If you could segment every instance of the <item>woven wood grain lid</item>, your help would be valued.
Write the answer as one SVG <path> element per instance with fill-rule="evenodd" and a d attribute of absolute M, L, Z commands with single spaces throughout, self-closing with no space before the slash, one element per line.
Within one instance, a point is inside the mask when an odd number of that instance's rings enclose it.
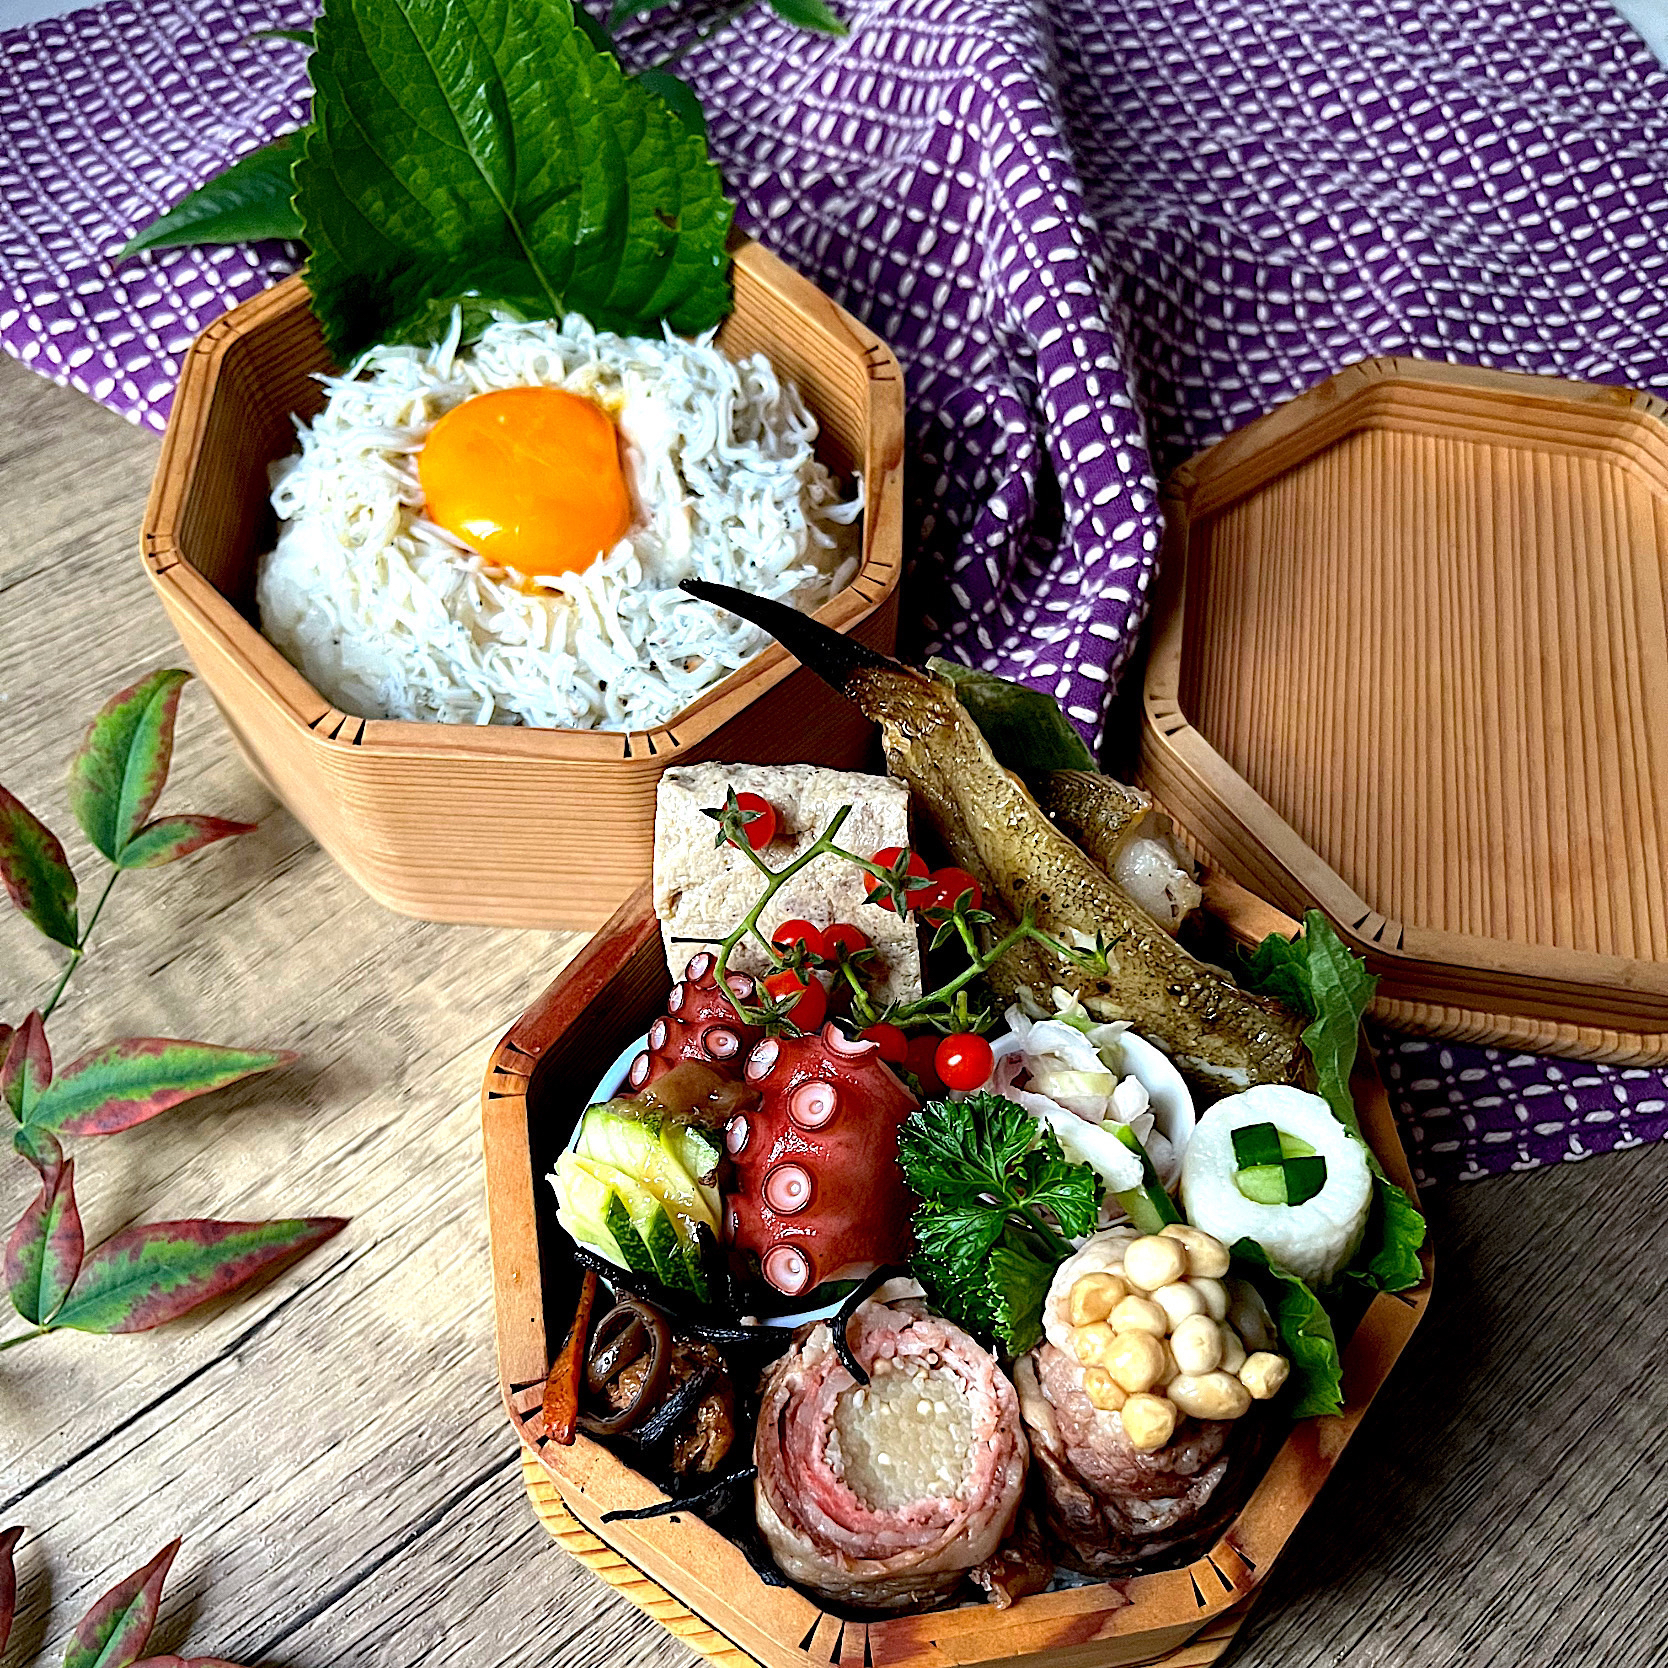
<path fill-rule="evenodd" d="M 1668 604 L 1668 404 L 1629 390 L 1401 359 L 1361 362 L 1215 445 L 1177 471 L 1165 488 L 1166 542 L 1144 701 L 1141 774 L 1201 851 L 1290 913 L 1316 902 L 1381 976 L 1381 1016 L 1429 1033 L 1637 1062 L 1668 1060 Z"/>

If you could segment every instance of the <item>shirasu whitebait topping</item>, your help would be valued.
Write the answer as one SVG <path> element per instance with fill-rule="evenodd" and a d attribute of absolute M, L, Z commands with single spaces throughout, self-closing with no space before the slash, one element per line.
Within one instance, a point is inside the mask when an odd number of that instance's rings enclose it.
<path fill-rule="evenodd" d="M 277 547 L 261 562 L 257 593 L 263 631 L 330 701 L 357 716 L 578 728 L 636 728 L 663 722 L 756 653 L 766 641 L 759 629 L 679 592 L 680 580 L 700 576 L 815 610 L 856 573 L 861 482 L 847 499 L 813 450 L 818 428 L 794 387 L 780 382 L 763 354 L 732 361 L 708 340 L 656 340 L 599 333 L 573 314 L 561 323 L 494 322 L 469 349 L 460 349 L 457 320 L 447 340 L 427 350 L 395 344 L 371 348 L 344 377 L 324 378 L 328 404 L 310 424 L 298 424 L 300 453 L 274 466 L 273 503 L 282 524 Z M 492 565 L 425 518 L 416 458 L 437 419 L 473 395 L 521 386 L 557 387 L 595 401 L 616 423 L 634 514 L 628 535 L 583 571 L 527 577 Z M 521 579 L 538 578 L 546 590 L 528 595 Z"/>

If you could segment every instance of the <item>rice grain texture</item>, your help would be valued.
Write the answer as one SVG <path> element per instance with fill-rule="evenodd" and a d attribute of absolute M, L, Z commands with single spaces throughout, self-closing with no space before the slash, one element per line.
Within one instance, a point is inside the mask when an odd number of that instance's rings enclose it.
<path fill-rule="evenodd" d="M 840 590 L 857 570 L 862 484 L 848 498 L 813 451 L 818 428 L 793 385 L 780 382 L 763 354 L 733 362 L 706 338 L 651 340 L 603 333 L 573 314 L 561 323 L 497 321 L 467 350 L 459 349 L 460 320 L 437 346 L 377 345 L 341 377 L 321 379 L 330 394 L 324 411 L 299 430 L 300 452 L 274 466 L 272 502 L 282 525 L 276 548 L 261 561 L 256 592 L 263 632 L 330 702 L 359 717 L 586 729 L 647 727 L 663 722 L 753 656 L 765 642 L 761 631 L 677 590 L 682 579 L 702 577 L 813 611 Z M 616 423 L 635 521 L 625 538 L 581 572 L 524 576 L 493 565 L 425 518 L 416 458 L 437 419 L 475 394 L 516 386 L 554 386 L 597 402 Z M 547 587 L 536 595 L 519 588 L 523 577 Z"/>

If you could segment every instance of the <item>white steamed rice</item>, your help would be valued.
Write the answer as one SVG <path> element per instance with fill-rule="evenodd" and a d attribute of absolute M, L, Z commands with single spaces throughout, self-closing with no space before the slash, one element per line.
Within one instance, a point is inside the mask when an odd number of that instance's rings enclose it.
<path fill-rule="evenodd" d="M 1243 1236 L 1257 1241 L 1275 1262 L 1316 1287 L 1328 1283 L 1346 1266 L 1360 1242 L 1371 1206 L 1372 1182 L 1363 1145 L 1344 1128 L 1321 1097 L 1288 1085 L 1260 1085 L 1215 1103 L 1198 1122 L 1189 1141 L 1182 1164 L 1181 1197 L 1187 1221 L 1231 1246 Z M 1326 1180 L 1320 1191 L 1300 1205 L 1262 1204 L 1247 1198 L 1238 1188 L 1232 1136 L 1237 1128 L 1269 1122 L 1276 1130 L 1308 1145 L 1326 1160 Z"/>
<path fill-rule="evenodd" d="M 854 575 L 862 483 L 848 500 L 812 451 L 818 428 L 793 385 L 780 382 L 763 354 L 733 362 L 710 342 L 616 337 L 571 314 L 562 324 L 494 322 L 468 350 L 459 350 L 459 325 L 436 347 L 375 346 L 341 378 L 324 378 L 329 403 L 310 425 L 298 424 L 300 453 L 273 466 L 273 503 L 282 525 L 276 548 L 261 561 L 257 590 L 263 631 L 322 694 L 343 710 L 364 717 L 581 728 L 633 728 L 661 723 L 759 651 L 762 632 L 675 589 L 684 577 L 711 579 L 814 611 Z M 585 571 L 551 576 L 556 594 L 526 595 L 512 572 L 493 566 L 423 518 L 416 457 L 432 424 L 464 399 L 495 388 L 554 386 L 597 399 L 617 420 L 636 515 L 629 535 Z"/>

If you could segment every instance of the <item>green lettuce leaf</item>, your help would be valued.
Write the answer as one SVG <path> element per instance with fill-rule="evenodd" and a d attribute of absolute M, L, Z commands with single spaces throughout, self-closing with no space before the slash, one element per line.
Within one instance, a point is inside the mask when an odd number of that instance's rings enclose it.
<path fill-rule="evenodd" d="M 476 294 L 537 318 L 578 310 L 601 329 L 654 334 L 663 320 L 681 334 L 716 326 L 731 304 L 726 243 L 732 212 L 705 147 L 662 99 L 635 83 L 576 26 L 569 0 L 327 0 L 315 29 L 313 123 L 295 171 L 296 203 L 311 252 L 305 274 L 329 345 L 344 360 L 377 340 L 405 336 L 434 297 Z"/>
<path fill-rule="evenodd" d="M 1232 1255 L 1242 1266 L 1236 1271 L 1259 1288 L 1275 1320 L 1284 1352 L 1292 1363 L 1286 1393 L 1292 1397 L 1291 1416 L 1296 1419 L 1342 1412 L 1341 1359 L 1331 1318 L 1318 1297 L 1302 1279 L 1273 1263 L 1259 1243 L 1244 1237 L 1231 1246 Z"/>
<path fill-rule="evenodd" d="M 1242 982 L 1251 990 L 1276 997 L 1311 1020 L 1302 1037 L 1315 1065 L 1318 1091 L 1342 1123 L 1359 1137 L 1359 1126 L 1350 1089 L 1350 1078 L 1359 1045 L 1361 1023 L 1378 983 L 1362 959 L 1350 953 L 1320 910 L 1306 912 L 1302 934 L 1290 940 L 1273 933 L 1261 942 L 1249 960 Z"/>
<path fill-rule="evenodd" d="M 233 163 L 230 168 L 188 195 L 134 236 L 115 257 L 117 265 L 142 251 L 189 245 L 278 239 L 295 240 L 302 236 L 302 224 L 293 204 L 295 187 L 291 172 L 301 153 L 305 130 L 287 134 Z"/>
<path fill-rule="evenodd" d="M 1094 771 L 1098 768 L 1084 741 L 1053 698 L 1040 690 L 934 656 L 928 667 L 954 684 L 957 695 L 1003 767 L 1026 776 L 1054 770 Z"/>
<path fill-rule="evenodd" d="M 1370 1149 L 1368 1156 L 1374 1179 L 1374 1199 L 1362 1243 L 1344 1276 L 1377 1291 L 1399 1292 L 1418 1286 L 1425 1277 L 1419 1254 L 1427 1233 L 1425 1219 L 1405 1192 L 1387 1179 Z"/>
<path fill-rule="evenodd" d="M 1378 982 L 1361 959 L 1349 951 L 1321 912 L 1309 910 L 1301 934 L 1289 941 L 1277 933 L 1264 939 L 1250 958 L 1242 981 L 1253 990 L 1276 997 L 1311 1020 L 1302 1037 L 1314 1063 L 1317 1089 L 1344 1126 L 1360 1140 L 1361 1133 L 1350 1089 L 1350 1079 L 1359 1046 L 1360 1027 Z M 1400 1291 L 1420 1284 L 1424 1274 L 1417 1254 L 1425 1238 L 1425 1220 L 1406 1193 L 1387 1179 L 1374 1153 L 1362 1142 L 1374 1179 L 1374 1202 L 1363 1242 L 1345 1275 L 1377 1290 Z"/>

